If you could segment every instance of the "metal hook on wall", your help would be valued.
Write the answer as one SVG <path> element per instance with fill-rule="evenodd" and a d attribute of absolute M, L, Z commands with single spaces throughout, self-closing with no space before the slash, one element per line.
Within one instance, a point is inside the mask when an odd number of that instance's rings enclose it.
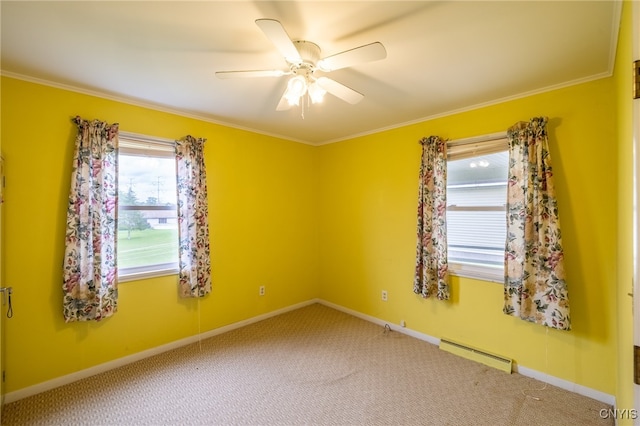
<path fill-rule="evenodd" d="M 2 294 L 2 305 L 6 305 L 8 301 L 8 309 L 6 314 L 7 318 L 11 318 L 13 315 L 12 302 L 11 298 L 12 292 L 12 287 L 2 287 L 1 286 L 0 291 Z"/>

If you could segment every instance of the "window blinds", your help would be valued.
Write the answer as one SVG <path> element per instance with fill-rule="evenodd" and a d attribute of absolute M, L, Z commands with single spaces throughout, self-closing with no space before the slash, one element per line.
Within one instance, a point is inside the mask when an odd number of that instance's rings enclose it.
<path fill-rule="evenodd" d="M 504 151 L 508 149 L 508 141 L 506 133 L 499 133 L 475 138 L 463 139 L 452 141 L 447 143 L 447 159 L 451 161 L 479 156 Z"/>
<path fill-rule="evenodd" d="M 129 155 L 173 157 L 175 156 L 175 142 L 171 140 L 150 137 L 141 135 L 137 135 L 132 133 L 120 132 L 119 137 L 119 151 Z"/>

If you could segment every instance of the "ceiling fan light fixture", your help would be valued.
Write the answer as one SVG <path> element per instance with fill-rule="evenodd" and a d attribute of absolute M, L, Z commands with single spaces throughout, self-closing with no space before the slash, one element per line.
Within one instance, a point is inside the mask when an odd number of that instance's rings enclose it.
<path fill-rule="evenodd" d="M 285 96 L 287 100 L 290 105 L 299 105 L 299 101 L 302 96 L 307 92 L 307 84 L 305 79 L 302 75 L 298 75 L 291 78 L 288 83 L 287 89 Z"/>
<path fill-rule="evenodd" d="M 308 92 L 310 97 L 313 104 L 320 103 L 323 101 L 324 96 L 327 92 L 316 83 L 318 82 L 313 82 L 308 88 Z"/>
<path fill-rule="evenodd" d="M 306 81 L 304 77 L 299 75 L 290 79 L 288 83 L 288 89 L 293 97 L 294 96 L 301 97 L 306 93 L 307 89 L 307 85 Z"/>
<path fill-rule="evenodd" d="M 287 102 L 289 105 L 290 106 L 299 106 L 300 104 L 300 99 L 299 97 L 291 96 L 287 95 L 286 98 Z"/>

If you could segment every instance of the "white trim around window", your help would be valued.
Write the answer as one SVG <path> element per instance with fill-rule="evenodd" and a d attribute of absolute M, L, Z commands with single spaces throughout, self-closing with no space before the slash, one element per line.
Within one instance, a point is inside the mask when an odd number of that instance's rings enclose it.
<path fill-rule="evenodd" d="M 179 275 L 179 270 L 177 262 L 159 265 L 154 266 L 158 269 L 150 270 L 146 267 L 135 268 L 137 267 L 126 268 L 125 274 L 118 276 L 118 282 L 136 281 L 139 280 L 159 277 L 171 275 Z"/>
<path fill-rule="evenodd" d="M 128 157 L 151 157 L 163 159 L 164 162 L 168 159 L 175 159 L 175 141 L 127 132 L 120 132 L 119 137 L 119 155 L 125 155 Z M 178 275 L 179 271 L 178 262 L 178 254 L 176 253 L 176 257 L 174 262 L 154 264 L 141 266 L 122 267 L 118 267 L 118 282 L 125 282 L 171 275 Z M 177 210 L 177 197 L 170 205 L 148 205 L 144 204 L 122 205 L 119 199 L 118 212 L 133 211 L 158 211 Z M 118 177 L 121 179 L 122 168 L 120 168 Z M 178 241 L 176 240 L 176 252 Z"/>
<path fill-rule="evenodd" d="M 447 151 L 448 161 L 453 161 L 501 151 L 508 148 L 507 136 L 506 132 L 497 133 L 449 141 L 447 144 Z M 449 262 L 449 271 L 450 275 L 504 284 L 504 270 L 503 266 L 496 266 L 467 262 L 463 263 L 459 262 Z"/>

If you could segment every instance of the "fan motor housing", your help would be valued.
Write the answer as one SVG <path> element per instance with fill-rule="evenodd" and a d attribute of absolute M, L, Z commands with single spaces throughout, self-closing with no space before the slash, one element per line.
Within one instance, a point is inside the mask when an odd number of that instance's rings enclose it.
<path fill-rule="evenodd" d="M 321 51 L 320 47 L 316 44 L 308 41 L 301 40 L 299 41 L 294 41 L 294 44 L 300 55 L 303 61 L 303 64 L 309 64 L 315 66 L 317 62 L 321 59 L 320 55 Z"/>

